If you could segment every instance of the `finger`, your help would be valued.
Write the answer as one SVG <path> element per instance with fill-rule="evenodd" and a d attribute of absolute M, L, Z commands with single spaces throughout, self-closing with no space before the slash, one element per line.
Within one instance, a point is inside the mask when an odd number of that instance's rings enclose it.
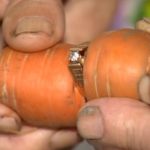
<path fill-rule="evenodd" d="M 65 16 L 66 24 L 65 35 L 64 40 L 69 43 L 78 44 L 82 43 L 86 41 L 91 41 L 103 31 L 107 29 L 110 25 L 116 9 L 117 3 L 118 0 L 104 0 L 106 1 L 100 0 L 68 0 L 65 4 Z M 102 12 L 107 12 L 105 13 L 100 13 Z"/>
<path fill-rule="evenodd" d="M 85 106 L 81 111 L 80 116 L 79 114 L 78 124 L 77 124 L 79 132 L 85 139 L 90 139 L 96 143 L 93 145 L 97 145 L 104 144 L 110 146 L 116 147 L 116 148 L 140 150 L 146 150 L 150 149 L 149 139 L 150 137 L 150 128 L 149 130 L 150 122 L 150 110 L 149 106 L 145 104 L 135 100 L 119 98 L 120 99 L 114 98 L 103 98 L 103 99 L 92 101 Z"/>
<path fill-rule="evenodd" d="M 20 131 L 21 127 L 21 120 L 17 114 L 10 109 L 4 105 L 0 104 L 0 132 L 3 133 L 15 133 L 19 131 Z"/>
<path fill-rule="evenodd" d="M 124 150 L 126 149 L 118 148 L 115 146 L 109 145 L 105 143 L 96 142 L 98 141 L 96 140 L 88 140 L 88 143 L 92 145 L 94 145 L 94 149 L 97 150 Z"/>
<path fill-rule="evenodd" d="M 81 139 L 76 131 L 77 130 L 61 130 L 57 132 L 52 136 L 51 141 L 51 145 L 53 149 L 61 149 L 70 148 L 74 146 L 79 142 L 81 141 Z"/>
<path fill-rule="evenodd" d="M 146 18 L 148 17 L 144 18 L 143 19 L 138 21 L 136 24 L 136 28 L 147 32 L 150 32 L 150 18 Z"/>
<path fill-rule="evenodd" d="M 45 49 L 55 44 L 62 39 L 63 34 L 64 30 L 64 17 L 63 8 L 62 4 L 60 0 L 40 0 L 36 1 L 30 0 L 15 0 L 11 1 L 7 8 L 3 21 L 3 31 L 4 37 L 8 45 L 15 49 L 25 51 L 36 51 Z"/>
<path fill-rule="evenodd" d="M 12 136 L 13 138 L 12 144 L 17 140 L 21 142 L 21 141 L 25 144 L 28 149 L 35 149 L 35 147 L 37 147 L 39 148 L 35 150 L 40 150 L 42 149 L 47 150 L 51 149 L 53 150 L 57 150 L 66 148 L 71 147 L 78 143 L 80 138 L 75 130 L 54 130 L 38 128 L 32 127 L 24 126 L 21 130 L 20 134 L 14 135 Z M 9 141 L 8 136 L 5 135 L 4 141 L 7 142 Z M 21 149 L 21 145 L 17 145 L 20 146 Z M 29 141 L 30 139 L 30 143 Z"/>
<path fill-rule="evenodd" d="M 3 18 L 4 14 L 5 11 L 10 0 L 1 0 L 0 5 L 0 20 Z"/>
<path fill-rule="evenodd" d="M 123 149 L 117 148 L 112 146 L 104 145 L 100 144 L 102 145 L 97 144 L 96 143 L 94 147 L 95 149 L 96 150 L 125 150 Z"/>
<path fill-rule="evenodd" d="M 49 150 L 51 149 L 50 144 L 51 135 L 56 131 L 44 129 L 41 129 L 37 128 L 28 126 L 23 126 L 21 130 L 18 134 L 0 134 L 0 149 L 11 150 L 13 146 L 17 150 Z"/>
<path fill-rule="evenodd" d="M 139 93 L 142 101 L 143 100 L 145 103 L 150 104 L 150 76 L 148 75 L 144 75 L 146 76 L 143 76 L 139 83 Z"/>
<path fill-rule="evenodd" d="M 0 27 L 0 52 L 5 46 L 6 45 L 4 40 L 3 37 L 2 32 Z"/>

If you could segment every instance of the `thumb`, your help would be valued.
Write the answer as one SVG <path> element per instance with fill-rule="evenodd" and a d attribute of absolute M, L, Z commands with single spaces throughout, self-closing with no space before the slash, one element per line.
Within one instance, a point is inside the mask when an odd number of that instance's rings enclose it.
<path fill-rule="evenodd" d="M 102 98 L 104 99 L 95 100 L 88 103 L 86 105 L 84 108 L 82 108 L 79 114 L 77 125 L 79 133 L 82 137 L 90 141 L 93 145 L 97 147 L 97 146 L 102 144 L 122 149 L 129 149 L 140 150 L 138 149 L 148 150 L 150 149 L 150 145 L 149 141 L 150 137 L 150 110 L 149 106 L 141 102 L 125 98 Z"/>
<path fill-rule="evenodd" d="M 21 127 L 21 120 L 18 115 L 9 108 L 4 105 L 0 104 L 0 133 L 16 133 L 20 131 Z"/>
<path fill-rule="evenodd" d="M 4 38 L 7 44 L 14 49 L 29 52 L 38 51 L 46 49 L 54 45 L 58 42 L 62 40 L 64 32 L 64 12 L 63 7 L 60 0 L 38 0 L 40 1 L 26 0 L 12 0 L 5 11 L 5 13 L 2 24 L 2 29 Z M 41 11 L 36 11 L 38 10 L 43 10 Z"/>

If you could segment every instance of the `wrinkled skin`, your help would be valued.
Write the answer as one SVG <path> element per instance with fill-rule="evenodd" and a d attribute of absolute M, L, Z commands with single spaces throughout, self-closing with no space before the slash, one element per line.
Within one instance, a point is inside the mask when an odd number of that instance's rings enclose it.
<path fill-rule="evenodd" d="M 28 126 L 22 123 L 22 122 L 17 114 L 8 108 L 3 105 L 0 104 L 0 133 L 1 131 L 0 138 L 0 149 L 3 150 L 12 150 L 12 147 L 15 147 L 15 150 L 58 150 L 62 149 L 69 148 L 76 144 L 80 141 L 80 139 L 76 131 L 72 129 L 61 130 L 57 130 L 45 129 Z"/>
<path fill-rule="evenodd" d="M 90 143 L 98 150 L 149 150 L 150 148 L 149 140 L 150 136 L 150 128 L 149 130 L 150 122 L 150 107 L 146 104 L 139 101 L 136 101 L 132 99 L 124 98 L 104 98 L 100 99 L 94 100 L 90 102 L 83 108 L 82 109 L 79 115 L 78 123 L 77 124 L 79 131 L 80 134 Z"/>
<path fill-rule="evenodd" d="M 15 49 L 19 50 L 30 51 L 35 51 L 44 49 L 54 45 L 59 41 L 63 41 L 75 44 L 82 43 L 80 42 L 90 41 L 102 32 L 108 28 L 113 18 L 117 4 L 117 0 L 104 0 L 106 1 L 100 0 L 36 0 L 38 1 L 32 0 L 2 0 L 0 7 L 0 16 L 2 20 L 3 18 L 3 23 L 2 27 L 4 38 L 7 44 Z"/>

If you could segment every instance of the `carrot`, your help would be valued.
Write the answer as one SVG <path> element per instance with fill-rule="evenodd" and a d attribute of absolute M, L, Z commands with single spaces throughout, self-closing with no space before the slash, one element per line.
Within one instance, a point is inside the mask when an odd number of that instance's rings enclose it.
<path fill-rule="evenodd" d="M 140 30 L 134 29 L 122 29 L 117 31 L 105 33 L 92 42 L 88 50 L 84 66 L 84 81 L 85 85 L 84 86 L 86 98 L 90 100 L 101 97 L 126 97 L 136 99 L 140 99 L 139 88 L 139 83 L 142 77 L 146 75 L 150 76 L 150 34 L 146 32 Z"/>
<path fill-rule="evenodd" d="M 15 51 L 8 47 L 1 52 L 0 59 L 0 101 L 10 107 L 18 113 L 25 122 L 32 125 L 48 127 L 54 128 L 69 127 L 75 126 L 78 112 L 81 107 L 85 104 L 85 99 L 90 100 L 102 97 L 128 97 L 140 100 L 139 89 L 139 83 L 141 79 L 145 74 L 149 75 L 150 71 L 150 34 L 143 31 L 131 29 L 124 29 L 116 31 L 103 34 L 93 41 L 90 44 L 85 57 L 84 70 L 84 91 L 75 81 L 68 67 L 69 59 L 68 61 L 70 45 L 61 43 L 51 48 L 44 51 L 33 53 L 23 53 Z"/>
<path fill-rule="evenodd" d="M 59 128 L 60 127 L 71 127 L 75 125 L 76 120 L 76 116 L 79 109 L 85 102 L 84 96 L 82 94 L 82 89 L 75 83 L 71 73 L 68 69 L 68 57 L 70 45 L 68 44 L 59 44 L 52 48 L 42 52 L 32 53 L 23 53 L 15 51 L 7 47 L 2 52 L 0 56 L 0 92 L 1 102 L 12 108 L 19 114 L 26 123 L 33 125 L 51 127 Z"/>

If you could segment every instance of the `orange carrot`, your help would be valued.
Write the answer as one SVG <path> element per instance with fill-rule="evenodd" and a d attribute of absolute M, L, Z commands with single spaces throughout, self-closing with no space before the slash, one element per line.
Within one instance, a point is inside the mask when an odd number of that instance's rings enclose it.
<path fill-rule="evenodd" d="M 3 52 L 1 53 L 0 58 L 0 92 L 1 102 L 7 105 L 12 108 L 28 123 L 34 125 L 50 127 L 61 127 L 74 126 L 76 121 L 76 116 L 79 109 L 85 102 L 84 98 L 82 95 L 80 87 L 75 83 L 71 74 L 68 68 L 68 54 L 70 46 L 66 44 L 60 44 L 52 48 L 42 52 L 33 53 L 31 54 L 18 52 L 13 50 L 9 48 L 5 48 Z"/>
<path fill-rule="evenodd" d="M 68 67 L 69 59 L 68 61 L 70 45 L 68 44 L 59 44 L 47 50 L 29 54 L 15 51 L 10 48 L 5 48 L 0 55 L 0 92 L 1 102 L 12 108 L 21 116 L 24 121 L 32 125 L 57 128 L 64 127 L 71 127 L 75 126 L 77 115 L 79 110 L 85 103 L 85 97 L 89 100 L 102 97 L 128 97 L 140 100 L 138 83 L 145 74 L 149 75 L 150 71 L 150 34 L 140 30 L 124 29 L 122 30 L 106 33 L 100 36 L 95 40 L 91 42 L 88 49 L 85 57 L 84 70 L 84 95 L 81 88 L 75 81 Z"/>
<path fill-rule="evenodd" d="M 135 99 L 140 99 L 139 90 L 139 83 L 141 79 L 144 75 L 150 75 L 150 34 L 146 32 L 140 30 L 132 29 L 123 29 L 118 31 L 110 32 L 106 33 L 99 37 L 94 41 L 91 44 L 88 50 L 84 66 L 84 81 L 85 85 L 84 86 L 86 98 L 90 100 L 101 97 L 127 97 Z"/>

